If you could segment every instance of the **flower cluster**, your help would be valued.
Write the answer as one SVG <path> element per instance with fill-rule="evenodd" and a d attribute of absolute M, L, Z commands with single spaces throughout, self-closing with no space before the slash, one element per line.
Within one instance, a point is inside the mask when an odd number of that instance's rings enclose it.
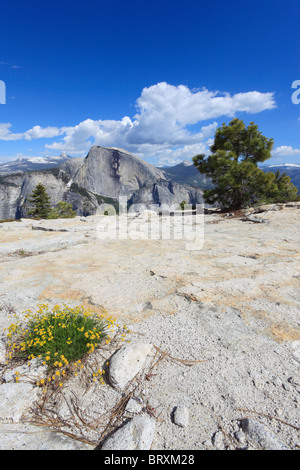
<path fill-rule="evenodd" d="M 59 357 L 65 364 L 82 357 L 86 353 L 93 352 L 103 339 L 110 340 L 109 331 L 114 325 L 114 320 L 103 313 L 99 314 L 86 309 L 82 306 L 72 308 L 67 306 L 61 307 L 57 305 L 50 312 L 47 304 L 41 304 L 36 314 L 29 311 L 25 311 L 25 318 L 27 322 L 27 328 L 21 328 L 19 324 L 13 324 L 9 327 L 7 336 L 11 339 L 17 335 L 19 341 L 11 343 L 10 347 L 21 356 L 27 356 L 27 359 L 33 359 L 36 357 L 40 357 L 49 364 L 56 366 Z"/>
<path fill-rule="evenodd" d="M 7 359 L 20 358 L 30 361 L 39 358 L 42 364 L 47 366 L 48 373 L 46 377 L 37 381 L 37 385 L 45 387 L 49 383 L 53 383 L 59 386 L 63 386 L 63 380 L 72 374 L 76 376 L 83 367 L 84 359 L 95 351 L 102 343 L 106 345 L 111 342 L 111 331 L 118 327 L 114 319 L 108 316 L 104 310 L 100 313 L 94 312 L 82 306 L 70 307 L 65 305 L 61 308 L 58 304 L 50 310 L 47 304 L 41 304 L 35 313 L 29 310 L 23 312 L 23 321 L 11 324 L 7 331 L 8 343 Z M 92 380 L 103 383 L 103 376 L 105 372 L 97 365 L 96 371 L 92 372 Z M 120 340 L 124 340 L 125 334 L 123 333 Z M 16 381 L 19 381 L 19 376 L 16 376 Z M 122 328 L 126 331 L 126 326 Z"/>

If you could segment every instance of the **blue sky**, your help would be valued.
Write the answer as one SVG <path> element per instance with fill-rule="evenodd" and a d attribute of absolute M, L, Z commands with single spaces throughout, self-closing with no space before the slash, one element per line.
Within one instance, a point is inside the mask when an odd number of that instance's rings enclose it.
<path fill-rule="evenodd" d="M 174 164 L 203 152 L 208 153 L 216 128 L 236 117 L 248 122 L 254 121 L 264 135 L 275 139 L 272 163 L 300 163 L 300 104 L 294 104 L 291 98 L 298 88 L 292 89 L 292 83 L 298 80 L 300 89 L 299 35 L 300 13 L 299 0 L 254 0 L 250 2 L 233 0 L 208 2 L 197 0 L 153 0 L 149 2 L 133 0 L 38 1 L 34 0 L 11 0 L 0 6 L 1 25 L 0 34 L 0 80 L 6 84 L 6 104 L 0 104 L 0 163 L 22 157 L 57 155 L 64 152 L 72 156 L 85 156 L 92 145 L 123 148 L 156 165 Z"/>

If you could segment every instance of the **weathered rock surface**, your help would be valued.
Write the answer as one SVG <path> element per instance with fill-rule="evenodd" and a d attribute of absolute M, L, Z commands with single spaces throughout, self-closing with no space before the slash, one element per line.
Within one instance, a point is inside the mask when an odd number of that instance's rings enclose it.
<path fill-rule="evenodd" d="M 186 201 L 186 203 L 192 205 L 203 204 L 203 190 L 197 189 L 184 185 L 170 181 L 160 181 L 152 183 L 146 182 L 139 190 L 135 191 L 131 198 L 129 200 L 129 205 L 143 205 L 146 207 L 151 207 L 151 205 L 165 205 L 171 207 L 175 210 L 182 201 Z"/>
<path fill-rule="evenodd" d="M 0 389 L 0 418 L 7 422 L 11 422 L 18 423 L 23 415 L 30 407 L 33 403 L 38 397 L 38 389 L 31 384 L 25 383 L 20 387 L 18 383 L 13 382 L 11 383 L 7 383 L 1 384 Z"/>
<path fill-rule="evenodd" d="M 259 216 L 269 223 L 256 224 L 245 222 L 236 216 L 224 217 L 220 214 L 204 215 L 204 227 L 198 217 L 194 221 L 198 228 L 204 228 L 204 242 L 198 250 L 189 250 L 184 239 L 158 237 L 153 239 L 113 238 L 111 230 L 105 240 L 98 237 L 97 226 L 104 217 L 96 216 L 73 220 L 39 221 L 41 227 L 68 232 L 32 230 L 33 220 L 0 224 L 0 327 L 7 327 L 11 321 L 7 313 L 21 312 L 27 308 L 36 309 L 38 303 L 80 305 L 101 310 L 103 305 L 110 314 L 125 322 L 132 332 L 132 343 L 154 344 L 174 358 L 203 361 L 187 368 L 182 362 L 163 361 L 152 371 L 142 396 L 131 397 L 142 399 L 142 414 L 147 410 L 153 419 L 157 418 L 151 449 L 156 450 L 184 450 L 241 448 L 246 449 L 286 447 L 295 451 L 299 445 L 299 391 L 300 334 L 299 323 L 299 209 L 295 206 L 261 212 Z M 71 438 L 64 442 L 55 434 L 49 433 L 21 422 L 16 422 L 4 389 L 8 385 L 22 385 L 9 382 L 0 384 L 7 409 L 3 409 L 10 424 L 0 422 L 1 448 L 61 448 L 72 446 Z M 118 391 L 108 384 L 84 394 L 76 381 L 75 392 L 87 414 L 97 419 L 122 398 L 124 390 Z M 173 410 L 181 403 L 189 409 L 189 423 L 184 428 L 173 423 Z M 140 230 L 149 229 L 152 222 L 165 219 L 148 213 L 138 218 Z M 253 432 L 241 427 L 241 420 L 254 415 L 259 426 Z M 172 216 L 172 227 L 178 227 L 179 219 Z M 74 440 L 74 447 L 85 448 L 85 444 Z M 128 409 L 123 424 L 132 417 Z"/>
<path fill-rule="evenodd" d="M 27 213 L 26 198 L 35 188 L 41 181 L 47 189 L 48 194 L 51 198 L 52 204 L 55 205 L 58 201 L 63 200 L 67 189 L 66 187 L 66 183 L 63 179 L 64 175 L 58 169 L 53 172 L 51 170 L 40 172 L 36 171 L 25 173 L 12 174 L 0 177 L 0 220 L 19 218 L 24 212 Z"/>
<path fill-rule="evenodd" d="M 110 197 L 118 197 L 119 195 L 130 196 L 137 190 L 147 182 L 154 181 L 165 180 L 164 174 L 152 165 L 120 149 L 98 147 L 96 146 L 91 148 L 83 164 L 79 169 L 74 177 L 74 181 L 81 187 L 95 193 Z"/>

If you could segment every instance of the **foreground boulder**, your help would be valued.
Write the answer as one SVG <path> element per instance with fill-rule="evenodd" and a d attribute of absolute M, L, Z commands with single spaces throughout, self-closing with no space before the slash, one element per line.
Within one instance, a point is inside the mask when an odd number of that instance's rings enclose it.
<path fill-rule="evenodd" d="M 150 450 L 153 441 L 155 430 L 155 420 L 148 416 L 139 416 L 134 418 L 108 438 L 103 445 L 101 450 Z"/>
<path fill-rule="evenodd" d="M 148 355 L 152 352 L 153 348 L 152 344 L 144 344 L 141 343 L 137 344 L 130 344 L 123 347 L 114 354 L 110 361 L 109 374 L 109 379 L 112 386 L 118 389 L 125 389 L 129 383 L 143 368 L 146 362 Z"/>

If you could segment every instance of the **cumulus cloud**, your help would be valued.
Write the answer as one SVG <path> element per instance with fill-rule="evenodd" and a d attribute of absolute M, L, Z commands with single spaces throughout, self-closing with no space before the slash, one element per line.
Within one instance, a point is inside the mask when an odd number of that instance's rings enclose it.
<path fill-rule="evenodd" d="M 257 113 L 276 107 L 274 93 L 262 93 L 255 91 L 233 94 L 210 91 L 205 88 L 192 90 L 183 85 L 176 86 L 163 82 L 143 89 L 141 95 L 136 102 L 136 113 L 132 119 L 126 115 L 122 120 L 97 120 L 87 119 L 74 126 L 58 128 L 54 127 L 42 128 L 38 125 L 22 134 L 15 134 L 10 131 L 10 124 L 0 125 L 0 140 L 8 140 L 50 138 L 61 136 L 60 140 L 45 145 L 47 149 L 63 151 L 70 153 L 83 154 L 93 145 L 121 147 L 142 157 L 154 158 L 162 161 L 167 159 L 174 161 L 186 158 L 200 152 L 205 152 L 209 147 L 211 139 L 218 125 L 215 121 L 201 128 L 201 122 L 216 119 L 223 116 L 234 117 L 238 112 Z M 195 131 L 196 125 L 200 127 Z"/>
<path fill-rule="evenodd" d="M 154 124 L 158 120 L 163 123 L 166 118 L 169 124 L 184 126 L 206 120 L 211 119 L 215 119 L 222 116 L 228 116 L 233 117 L 238 112 L 256 113 L 268 109 L 276 107 L 273 93 L 260 93 L 255 91 L 244 93 L 239 93 L 231 96 L 229 93 L 223 93 L 216 91 L 210 91 L 205 88 L 194 92 L 184 85 L 175 86 L 162 82 L 148 88 L 144 88 L 141 95 L 137 101 L 137 105 L 139 112 L 135 117 L 145 125 Z"/>
<path fill-rule="evenodd" d="M 64 132 L 60 129 L 55 127 L 51 127 L 43 128 L 39 126 L 34 126 L 33 128 L 25 132 L 24 135 L 25 140 L 29 140 L 43 138 L 50 138 L 58 136 L 62 134 Z"/>
<path fill-rule="evenodd" d="M 300 149 L 296 149 L 290 146 L 281 146 L 272 151 L 272 156 L 275 157 L 282 157 L 280 156 L 286 157 L 290 157 L 300 155 Z"/>
<path fill-rule="evenodd" d="M 207 146 L 203 149 L 203 142 L 213 136 L 218 124 L 214 122 L 201 128 L 198 132 L 191 132 L 188 127 L 207 120 L 225 116 L 233 117 L 238 112 L 256 113 L 276 106 L 273 93 L 248 92 L 231 95 L 227 93 L 214 92 L 204 89 L 193 91 L 184 85 L 174 86 L 163 82 L 144 89 L 136 102 L 137 112 L 133 118 L 126 116 L 121 121 L 107 120 L 100 120 L 96 121 L 88 119 L 73 127 L 63 128 L 65 135 L 61 141 L 46 145 L 47 148 L 71 152 L 86 151 L 91 145 L 112 146 L 122 147 L 141 156 L 155 157 L 159 159 L 171 154 L 176 158 L 185 158 L 193 148 L 198 149 L 200 144 L 202 150 L 207 150 Z"/>

